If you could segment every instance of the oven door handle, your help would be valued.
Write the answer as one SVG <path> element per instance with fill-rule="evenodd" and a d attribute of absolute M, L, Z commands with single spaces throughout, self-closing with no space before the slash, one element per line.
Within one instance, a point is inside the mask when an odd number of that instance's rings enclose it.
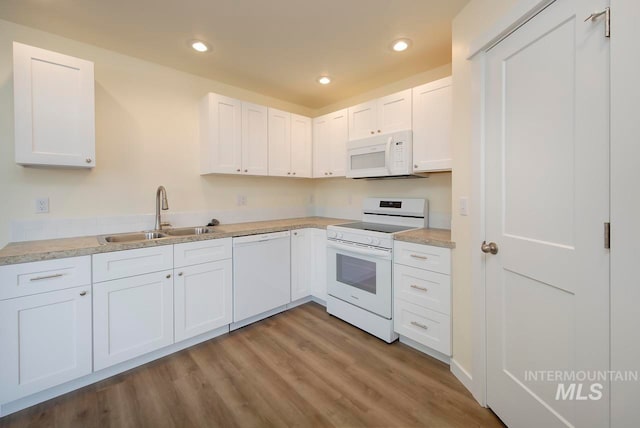
<path fill-rule="evenodd" d="M 392 260 L 392 254 L 390 250 L 363 248 L 358 247 L 339 243 L 331 241 L 326 245 L 330 248 L 343 251 L 367 256 L 374 257 L 385 260 Z"/>

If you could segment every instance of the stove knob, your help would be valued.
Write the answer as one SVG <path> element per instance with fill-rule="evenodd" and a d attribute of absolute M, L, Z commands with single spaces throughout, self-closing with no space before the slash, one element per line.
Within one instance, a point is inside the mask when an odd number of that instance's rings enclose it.
<path fill-rule="evenodd" d="M 376 238 L 374 238 L 372 243 L 374 244 L 372 245 L 378 245 L 380 244 L 380 240 Z"/>
<path fill-rule="evenodd" d="M 336 232 L 332 231 L 329 231 L 328 233 L 328 237 L 331 238 L 335 238 L 336 236 Z"/>
<path fill-rule="evenodd" d="M 340 239 L 344 238 L 343 237 L 343 234 L 339 232 L 337 234 L 337 238 Z"/>
<path fill-rule="evenodd" d="M 369 237 L 367 237 L 366 240 L 367 244 L 371 244 L 373 243 L 373 239 Z"/>

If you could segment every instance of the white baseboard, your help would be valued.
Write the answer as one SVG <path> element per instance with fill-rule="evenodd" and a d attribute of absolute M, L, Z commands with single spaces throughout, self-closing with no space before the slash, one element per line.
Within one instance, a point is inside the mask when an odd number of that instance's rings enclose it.
<path fill-rule="evenodd" d="M 327 305 L 326 300 L 316 296 L 311 295 L 311 301 L 312 301 L 321 305 L 322 306 L 326 307 Z"/>
<path fill-rule="evenodd" d="M 246 326 L 253 323 L 272 316 L 285 311 L 288 309 L 288 304 L 285 304 L 276 308 L 237 322 L 234 322 L 229 325 L 230 332 Z"/>
<path fill-rule="evenodd" d="M 292 302 L 286 305 L 287 309 L 291 309 L 301 305 L 309 302 L 312 301 L 312 297 L 310 296 L 311 295 L 307 296 Z"/>
<path fill-rule="evenodd" d="M 462 383 L 465 388 L 471 392 L 473 391 L 473 382 L 471 374 L 465 369 L 453 358 L 451 358 L 450 370 L 455 377 Z"/>
<path fill-rule="evenodd" d="M 415 341 L 404 336 L 400 335 L 400 342 L 417 350 L 432 357 L 441 361 L 449 365 L 451 358 L 447 355 L 435 350 Z"/>

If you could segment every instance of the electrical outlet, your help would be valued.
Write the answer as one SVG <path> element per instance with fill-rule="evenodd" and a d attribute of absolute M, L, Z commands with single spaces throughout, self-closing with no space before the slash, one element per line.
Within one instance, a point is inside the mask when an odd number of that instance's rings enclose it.
<path fill-rule="evenodd" d="M 48 213 L 49 211 L 49 198 L 37 198 L 35 202 L 35 212 L 38 213 Z"/>
<path fill-rule="evenodd" d="M 237 206 L 243 206 L 247 205 L 247 199 L 246 195 L 238 195 L 237 198 Z"/>

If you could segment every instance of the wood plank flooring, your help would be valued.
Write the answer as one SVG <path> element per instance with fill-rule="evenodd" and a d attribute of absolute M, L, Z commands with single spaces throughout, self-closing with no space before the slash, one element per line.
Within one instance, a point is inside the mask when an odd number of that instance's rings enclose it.
<path fill-rule="evenodd" d="M 313 302 L 103 381 L 0 419 L 0 427 L 321 427 L 502 427 L 501 422 L 491 411 L 481 408 L 451 373 L 448 366 L 397 342 L 389 345 L 338 319 L 328 315 L 323 307 Z"/>

